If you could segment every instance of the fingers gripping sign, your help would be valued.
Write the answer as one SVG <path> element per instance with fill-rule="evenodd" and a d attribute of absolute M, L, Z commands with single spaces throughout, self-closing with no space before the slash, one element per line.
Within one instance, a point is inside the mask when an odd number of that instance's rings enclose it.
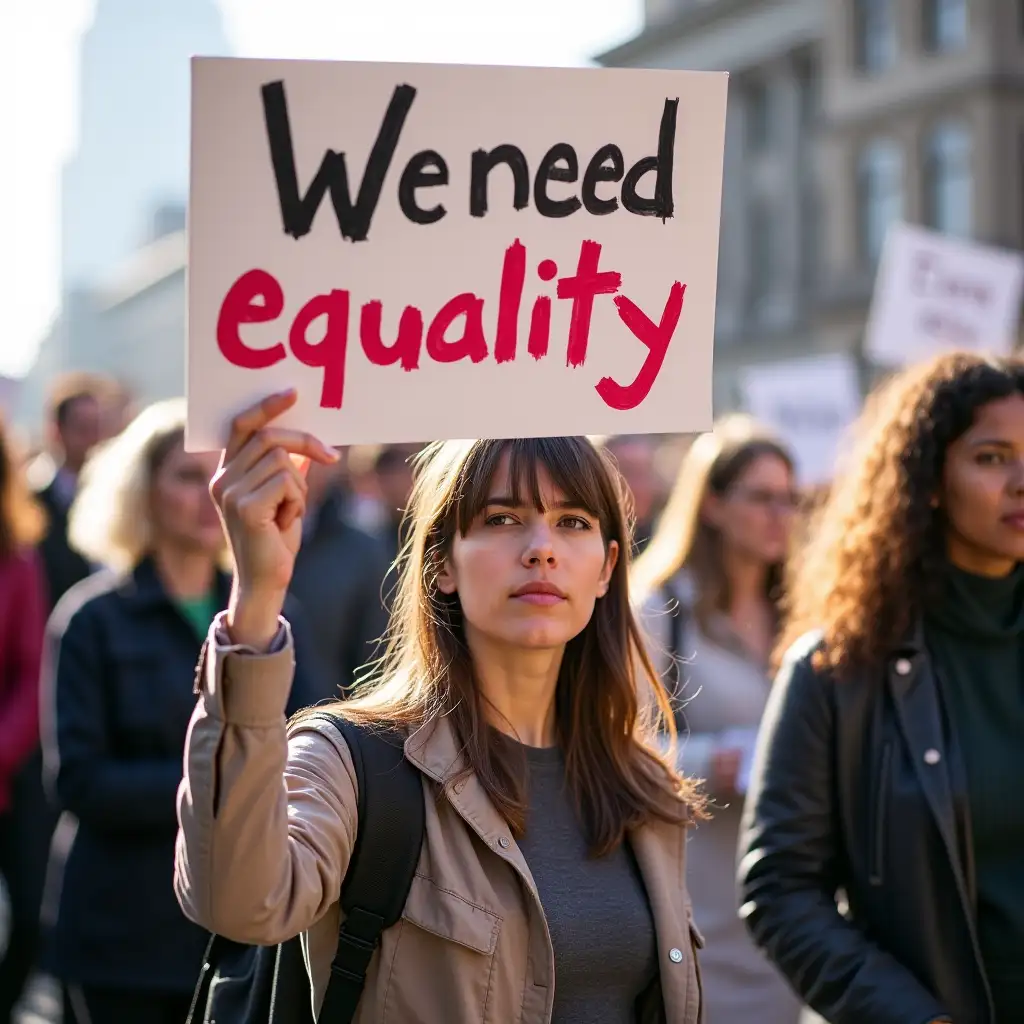
<path fill-rule="evenodd" d="M 276 426 L 272 422 L 295 404 L 297 396 L 293 389 L 270 396 L 234 417 L 218 470 L 211 483 L 211 493 L 222 518 L 235 565 L 235 580 L 227 624 L 235 642 L 265 647 L 273 638 L 301 540 L 302 518 L 306 509 L 307 487 L 305 474 L 311 461 L 328 464 L 338 460 L 338 453 L 309 434 Z"/>

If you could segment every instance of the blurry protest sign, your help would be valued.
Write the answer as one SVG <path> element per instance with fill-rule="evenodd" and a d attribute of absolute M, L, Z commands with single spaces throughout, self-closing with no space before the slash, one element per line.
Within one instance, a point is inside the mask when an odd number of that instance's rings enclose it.
<path fill-rule="evenodd" d="M 972 244 L 900 223 L 889 230 L 878 274 L 865 343 L 867 354 L 881 365 L 898 366 L 924 359 L 948 348 L 1007 355 L 1015 347 L 1024 277 L 1024 258 L 1020 254 Z"/>
<path fill-rule="evenodd" d="M 188 285 L 188 445 L 193 451 L 221 447 L 230 416 L 261 395 L 294 385 L 301 399 L 283 423 L 312 431 L 327 443 L 403 442 L 456 437 L 699 431 L 710 427 L 712 355 L 727 76 L 721 73 L 416 65 L 195 58 L 192 68 L 192 137 Z"/>
<path fill-rule="evenodd" d="M 848 354 L 830 353 L 747 367 L 742 371 L 740 383 L 747 411 L 775 432 L 792 450 L 801 482 L 813 485 L 831 480 L 845 434 L 860 412 L 862 401 L 856 364 Z"/>

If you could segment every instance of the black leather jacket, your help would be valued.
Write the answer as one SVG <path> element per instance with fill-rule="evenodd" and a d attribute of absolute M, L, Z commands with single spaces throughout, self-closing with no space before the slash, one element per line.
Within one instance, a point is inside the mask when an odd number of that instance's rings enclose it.
<path fill-rule="evenodd" d="M 793 646 L 776 681 L 765 714 L 741 835 L 739 877 L 742 916 L 755 940 L 810 1006 L 833 1024 L 923 1024 L 945 1016 L 960 1024 L 996 1024 L 975 930 L 975 900 L 969 817 L 962 766 L 942 705 L 939 685 L 919 633 L 890 656 L 882 673 L 838 682 L 814 669 L 810 660 L 821 638 L 811 635 Z"/>

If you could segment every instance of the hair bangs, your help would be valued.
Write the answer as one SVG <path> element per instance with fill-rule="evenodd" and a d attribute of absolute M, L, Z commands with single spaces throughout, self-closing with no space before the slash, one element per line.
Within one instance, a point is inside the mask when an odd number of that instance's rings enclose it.
<path fill-rule="evenodd" d="M 601 483 L 609 474 L 601 468 L 601 455 L 586 439 L 579 437 L 550 437 L 495 440 L 483 440 L 476 443 L 463 464 L 459 484 L 456 488 L 456 520 L 459 532 L 465 534 L 475 518 L 493 497 L 509 498 L 514 506 L 531 505 L 539 511 L 545 511 L 541 473 L 546 473 L 564 501 L 590 514 L 600 522 L 606 537 L 615 520 L 611 503 L 616 496 L 605 494 Z M 506 480 L 494 479 L 506 454 L 508 458 Z"/>

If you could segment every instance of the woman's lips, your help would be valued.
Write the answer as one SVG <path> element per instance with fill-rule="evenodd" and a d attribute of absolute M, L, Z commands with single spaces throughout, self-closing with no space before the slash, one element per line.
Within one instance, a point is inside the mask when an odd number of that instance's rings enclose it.
<path fill-rule="evenodd" d="M 563 602 L 565 598 L 556 594 L 544 592 L 528 592 L 520 594 L 514 595 L 515 599 L 529 604 L 541 606 L 552 606 Z"/>

